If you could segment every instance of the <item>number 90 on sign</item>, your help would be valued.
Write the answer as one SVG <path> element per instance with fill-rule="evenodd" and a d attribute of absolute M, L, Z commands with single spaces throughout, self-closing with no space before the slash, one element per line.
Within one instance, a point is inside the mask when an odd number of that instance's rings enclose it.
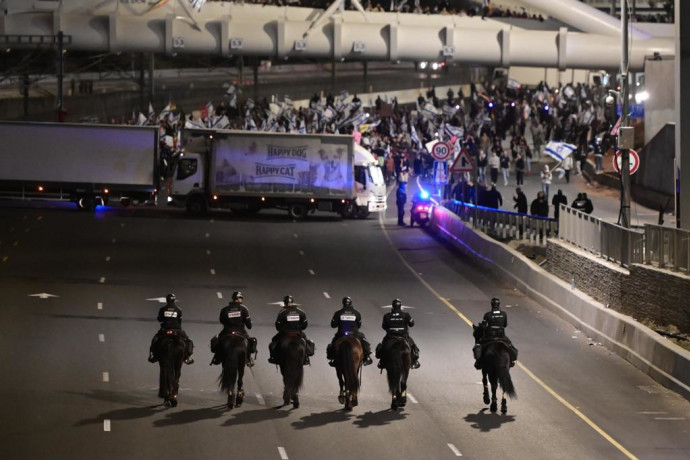
<path fill-rule="evenodd" d="M 445 142 L 437 142 L 432 148 L 431 154 L 433 158 L 439 161 L 445 161 L 450 158 L 451 154 L 454 150 L 452 146 Z"/>

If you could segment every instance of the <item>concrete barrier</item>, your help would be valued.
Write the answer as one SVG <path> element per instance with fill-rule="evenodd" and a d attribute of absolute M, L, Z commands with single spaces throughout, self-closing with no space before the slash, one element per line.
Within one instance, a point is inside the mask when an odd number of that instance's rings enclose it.
<path fill-rule="evenodd" d="M 430 230 L 438 238 L 447 242 L 476 261 L 486 269 L 496 274 L 530 297 L 540 302 L 560 317 L 600 342 L 663 385 L 690 400 L 690 353 L 666 339 L 629 317 L 609 309 L 583 292 L 573 289 L 570 284 L 549 273 L 517 251 L 469 227 L 450 211 L 441 207 L 434 207 Z"/>

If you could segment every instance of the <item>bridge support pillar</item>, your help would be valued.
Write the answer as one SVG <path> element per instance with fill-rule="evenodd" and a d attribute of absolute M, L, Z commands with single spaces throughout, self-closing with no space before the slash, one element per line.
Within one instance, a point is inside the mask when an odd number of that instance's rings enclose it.
<path fill-rule="evenodd" d="M 677 227 L 690 230 L 690 130 L 690 87 L 685 83 L 690 76 L 690 3 L 678 1 L 675 4 L 675 25 L 676 47 L 675 62 L 676 74 L 675 78 L 676 106 L 675 152 L 676 200 Z M 688 168 L 688 172 L 682 174 L 683 164 Z"/>

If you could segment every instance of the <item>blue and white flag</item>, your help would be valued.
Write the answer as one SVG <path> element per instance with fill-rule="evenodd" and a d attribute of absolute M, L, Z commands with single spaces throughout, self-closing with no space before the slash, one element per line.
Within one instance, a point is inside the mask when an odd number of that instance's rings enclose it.
<path fill-rule="evenodd" d="M 299 129 L 299 133 L 302 134 L 306 134 L 307 131 L 304 119 L 302 119 L 300 120 Z"/>
<path fill-rule="evenodd" d="M 445 124 L 445 131 L 449 138 L 456 137 L 462 139 L 464 136 L 464 128 L 460 127 L 453 126 L 449 124 Z"/>
<path fill-rule="evenodd" d="M 192 8 L 196 8 L 198 12 L 200 12 L 202 7 L 206 1 L 207 0 L 189 0 L 189 2 Z"/>
<path fill-rule="evenodd" d="M 149 104 L 148 117 L 151 118 L 155 117 L 155 112 L 151 102 Z"/>
<path fill-rule="evenodd" d="M 575 145 L 565 143 L 561 142 L 555 142 L 553 141 L 548 143 L 545 149 L 545 153 L 557 160 L 562 161 L 573 153 L 577 148 Z"/>
<path fill-rule="evenodd" d="M 136 123 L 137 126 L 145 126 L 148 120 L 146 116 L 144 116 L 144 114 L 140 112 Z"/>
<path fill-rule="evenodd" d="M 188 129 L 205 129 L 206 127 L 200 122 L 196 120 L 191 120 L 187 119 L 185 123 L 185 128 Z"/>
<path fill-rule="evenodd" d="M 415 128 L 413 123 L 411 126 L 411 137 L 412 141 L 416 144 L 418 149 L 420 150 L 422 149 L 422 145 Z"/>
<path fill-rule="evenodd" d="M 250 110 L 247 110 L 245 116 L 245 124 L 244 128 L 245 130 L 256 131 L 257 129 L 256 125 L 250 112 Z"/>
<path fill-rule="evenodd" d="M 229 120 L 226 115 L 217 118 L 213 120 L 211 125 L 210 128 L 220 129 L 224 129 L 229 128 L 230 124 Z"/>
<path fill-rule="evenodd" d="M 161 121 L 165 120 L 171 112 L 171 105 L 169 102 L 169 104 L 165 106 L 165 107 L 161 112 L 158 117 L 158 120 Z"/>
<path fill-rule="evenodd" d="M 452 118 L 458 110 L 455 107 L 450 105 L 446 103 L 447 104 L 444 104 L 442 109 L 443 113 L 446 117 Z"/>

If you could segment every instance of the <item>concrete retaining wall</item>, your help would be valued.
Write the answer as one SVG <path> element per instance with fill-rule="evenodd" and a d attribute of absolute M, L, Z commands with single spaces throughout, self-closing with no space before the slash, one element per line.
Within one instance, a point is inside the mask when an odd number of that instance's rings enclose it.
<path fill-rule="evenodd" d="M 440 239 L 445 240 L 475 260 L 486 269 L 496 274 L 528 295 L 546 306 L 556 314 L 612 350 L 663 385 L 679 393 L 690 400 L 690 352 L 679 347 L 627 316 L 608 308 L 588 295 L 577 289 L 572 289 L 571 284 L 560 279 L 538 266 L 518 252 L 470 228 L 451 212 L 435 206 L 430 230 Z"/>

